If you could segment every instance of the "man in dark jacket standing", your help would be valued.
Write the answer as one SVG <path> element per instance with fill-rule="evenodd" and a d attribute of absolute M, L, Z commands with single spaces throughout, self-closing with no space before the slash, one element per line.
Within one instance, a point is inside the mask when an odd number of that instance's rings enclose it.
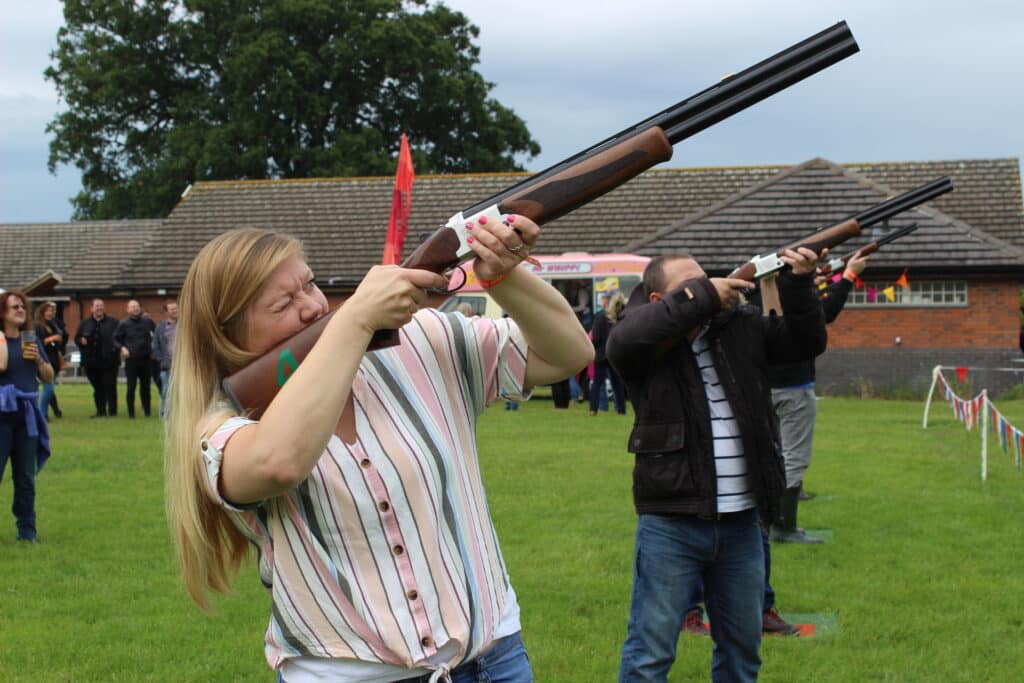
<path fill-rule="evenodd" d="M 634 405 L 635 420 L 628 447 L 636 456 L 633 479 L 634 503 L 638 516 L 631 611 L 620 671 L 620 682 L 664 681 L 675 658 L 679 629 L 699 578 L 703 579 L 714 647 L 712 662 L 713 680 L 756 681 L 760 665 L 764 563 L 759 515 L 773 519 L 785 482 L 778 430 L 765 371 L 767 364 L 812 358 L 826 349 L 824 317 L 811 283 L 817 255 L 803 248 L 781 254 L 789 267 L 777 278 L 784 316 L 764 317 L 757 308 L 738 305 L 740 292 L 754 285 L 739 279 L 708 278 L 696 261 L 686 255 L 653 258 L 623 317 L 608 337 L 607 356 L 625 382 Z"/>
<path fill-rule="evenodd" d="M 118 370 L 120 363 L 118 352 L 114 344 L 113 337 L 118 325 L 118 320 L 105 314 L 105 302 L 101 299 L 94 299 L 91 308 L 91 316 L 80 323 L 75 335 L 75 342 L 80 351 L 82 364 L 93 390 L 96 413 L 93 417 L 115 416 L 117 412 L 117 399 L 116 394 Z"/>
<path fill-rule="evenodd" d="M 142 316 L 142 308 L 137 300 L 129 300 L 127 307 L 128 317 L 120 322 L 114 336 L 114 341 L 125 363 L 127 386 L 126 400 L 129 418 L 135 418 L 135 391 L 137 382 L 140 388 L 140 399 L 145 417 L 151 416 L 150 371 L 150 361 L 155 324 L 151 318 Z"/>

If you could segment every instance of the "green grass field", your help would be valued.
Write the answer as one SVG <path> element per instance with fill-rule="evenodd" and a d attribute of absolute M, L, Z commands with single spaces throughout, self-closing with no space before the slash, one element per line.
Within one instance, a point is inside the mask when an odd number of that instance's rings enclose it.
<path fill-rule="evenodd" d="M 814 460 L 806 488 L 830 499 L 802 503 L 800 524 L 810 529 L 832 529 L 833 541 L 821 547 L 775 546 L 772 578 L 782 613 L 816 613 L 836 619 L 834 631 L 811 639 L 769 638 L 762 645 L 762 681 L 1017 681 L 1024 675 L 1024 474 L 991 442 L 989 482 L 979 479 L 980 437 L 954 420 L 945 402 L 935 404 L 930 428 L 921 429 L 922 403 L 823 399 L 820 408 Z M 261 650 L 270 603 L 250 565 L 239 578 L 236 595 L 217 600 L 218 616 L 208 618 L 192 607 L 177 581 L 163 512 L 160 420 L 87 419 L 91 404 L 87 386 L 59 387 L 65 418 L 53 425 L 54 457 L 38 479 L 39 546 L 16 545 L 9 469 L 0 492 L 0 681 L 272 681 Z M 524 636 L 538 681 L 589 683 L 614 680 L 627 617 L 634 521 L 630 495 L 631 459 L 623 450 L 632 418 L 604 414 L 591 418 L 583 405 L 556 412 L 549 401 L 534 401 L 511 413 L 492 406 L 480 424 L 480 443 L 491 508 L 522 609 Z M 710 640 L 684 635 L 670 681 L 708 679 Z M 996 404 L 1015 425 L 1024 426 L 1024 400 Z"/>

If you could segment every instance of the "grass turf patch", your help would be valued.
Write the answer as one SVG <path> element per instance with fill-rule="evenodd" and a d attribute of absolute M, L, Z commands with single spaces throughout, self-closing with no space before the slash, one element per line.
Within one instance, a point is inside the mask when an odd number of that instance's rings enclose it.
<path fill-rule="evenodd" d="M 1024 665 L 1024 617 L 1019 606 L 1024 604 L 1024 476 L 990 440 L 989 482 L 979 481 L 979 434 L 968 431 L 937 403 L 927 430 L 921 429 L 922 402 L 821 400 L 814 456 L 806 488 L 833 500 L 800 504 L 800 526 L 835 530 L 836 541 L 812 548 L 781 544 L 773 546 L 773 581 L 780 613 L 826 615 L 835 619 L 827 638 L 767 638 L 762 646 L 763 681 L 932 681 L 1017 680 Z M 270 603 L 250 562 L 238 580 L 234 596 L 217 599 L 218 616 L 207 617 L 191 606 L 178 581 L 163 511 L 160 420 L 93 419 L 88 387 L 63 385 L 58 391 L 66 417 L 53 423 L 54 456 L 38 479 L 39 546 L 16 545 L 9 469 L 0 490 L 0 679 L 7 681 L 273 680 L 263 661 L 262 637 Z M 589 417 L 585 405 L 557 411 L 549 401 L 533 401 L 514 411 L 490 408 L 479 424 L 479 443 L 490 504 L 522 612 L 523 634 L 538 681 L 614 681 L 628 613 L 635 518 L 630 494 L 632 459 L 623 450 L 632 420 L 612 413 Z M 710 663 L 710 640 L 684 637 L 670 681 L 707 680 Z M 1024 425 L 1024 401 L 997 404 L 1013 424 Z"/>

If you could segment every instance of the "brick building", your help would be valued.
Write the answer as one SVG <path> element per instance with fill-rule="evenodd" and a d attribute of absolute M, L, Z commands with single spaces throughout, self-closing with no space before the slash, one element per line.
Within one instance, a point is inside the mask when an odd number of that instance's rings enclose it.
<path fill-rule="evenodd" d="M 860 388 L 921 387 L 932 365 L 1003 365 L 1018 357 L 1018 299 L 1024 272 L 1024 235 L 1019 164 L 1015 159 L 839 165 L 816 158 L 797 166 L 651 170 L 599 199 L 547 225 L 538 253 L 557 254 L 569 251 L 659 253 L 681 250 L 692 253 L 712 275 L 723 275 L 746 260 L 943 175 L 952 177 L 957 190 L 896 218 L 876 232 L 849 243 L 851 249 L 889 228 L 916 222 L 919 230 L 876 255 L 864 276 L 871 288 L 884 289 L 907 268 L 911 289 L 897 289 L 895 302 L 858 292 L 830 331 L 830 350 L 819 361 L 819 384 L 824 392 L 846 392 Z M 72 331 L 94 296 L 106 298 L 110 313 L 121 318 L 127 298 L 138 298 L 159 321 L 162 300 L 178 291 L 192 257 L 207 240 L 225 229 L 246 225 L 276 228 L 302 237 L 319 282 L 334 304 L 343 300 L 381 257 L 391 198 L 392 177 L 269 181 L 197 182 L 165 220 L 0 226 L 0 286 L 35 286 L 34 298 L 57 298 Z M 526 173 L 417 177 L 406 255 L 455 210 L 467 207 L 525 178 Z"/>

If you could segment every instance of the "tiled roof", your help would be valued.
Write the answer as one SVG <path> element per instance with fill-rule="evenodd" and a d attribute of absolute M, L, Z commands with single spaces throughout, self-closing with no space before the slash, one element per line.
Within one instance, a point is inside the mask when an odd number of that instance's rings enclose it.
<path fill-rule="evenodd" d="M 645 255 L 678 252 L 691 253 L 711 275 L 727 273 L 753 255 L 767 252 L 843 220 L 892 196 L 893 190 L 849 169 L 821 159 L 816 159 L 780 172 L 768 180 L 745 189 L 721 202 L 626 246 L 624 250 Z M 917 231 L 885 247 L 872 260 L 873 266 L 894 269 L 909 267 L 919 271 L 966 269 L 978 271 L 1009 271 L 1024 275 L 1024 249 L 1007 243 L 938 210 L 927 203 L 890 219 L 889 226 L 893 228 L 918 223 Z M 835 249 L 838 255 L 867 243 L 887 230 L 884 225 Z M 920 185 L 937 178 L 921 176 Z M 952 194 L 962 191 L 958 186 Z"/>
<path fill-rule="evenodd" d="M 818 159 L 803 165 L 650 170 L 610 193 L 545 226 L 538 254 L 558 254 L 569 251 L 622 252 L 633 244 L 648 251 L 683 248 L 700 256 L 707 267 L 726 268 L 760 251 L 777 247 L 797 231 L 809 232 L 881 200 L 946 174 L 952 176 L 957 190 L 893 222 L 897 226 L 916 219 L 922 225 L 917 233 L 886 248 L 876 259 L 877 264 L 908 263 L 934 269 L 1020 269 L 1019 253 L 1000 242 L 1000 238 L 1024 247 L 1020 176 L 1017 159 L 937 162 L 862 163 L 839 166 Z M 226 229 L 249 225 L 283 230 L 302 238 L 319 280 L 343 288 L 355 286 L 367 269 L 381 259 L 392 193 L 392 177 L 264 181 L 198 182 L 164 221 L 98 221 L 63 224 L 0 225 L 0 285 L 29 282 L 50 269 L 65 278 L 59 289 L 179 287 L 194 255 L 205 242 Z M 417 177 L 405 255 L 456 211 L 469 207 L 528 176 L 508 173 Z M 686 238 L 673 243 L 666 235 L 685 226 Z"/>
<path fill-rule="evenodd" d="M 115 221 L 86 221 L 69 223 L 0 224 L 0 285 L 7 287 L 21 287 L 31 282 L 47 271 L 53 270 L 63 279 L 57 291 L 80 289 L 105 289 L 118 282 L 121 270 L 146 239 L 160 224 L 161 220 L 119 220 Z"/>
<path fill-rule="evenodd" d="M 127 268 L 125 283 L 139 287 L 180 284 L 190 261 L 203 243 L 223 230 L 244 225 L 267 227 L 290 232 L 304 239 L 311 264 L 323 282 L 336 277 L 336 285 L 351 286 L 381 257 L 389 212 L 393 179 L 371 178 L 197 183 Z M 844 198 L 855 210 L 944 174 L 952 175 L 958 189 L 935 204 L 948 207 L 949 216 L 927 219 L 931 235 L 943 222 L 947 235 L 941 250 L 917 250 L 915 262 L 941 268 L 1020 266 L 1015 256 L 999 261 L 999 245 L 979 247 L 968 233 L 980 228 L 1024 243 L 1024 224 L 1021 220 L 1019 171 L 1015 160 L 979 160 L 955 162 L 920 162 L 851 165 L 860 173 L 840 178 L 846 188 Z M 570 251 L 607 252 L 622 251 L 659 230 L 700 213 L 794 167 L 770 166 L 729 168 L 657 169 L 645 173 L 619 188 L 545 227 L 538 254 L 556 254 Z M 486 174 L 418 177 L 414 185 L 410 234 L 405 243 L 405 255 L 456 210 L 465 209 L 523 179 L 527 174 Z M 843 206 L 828 202 L 828 189 L 812 187 L 819 180 L 834 182 L 835 170 L 802 178 L 812 184 L 801 191 L 802 204 L 780 205 L 761 231 L 765 249 L 779 245 L 792 230 L 822 227 L 833 218 L 844 218 Z M 724 220 L 705 236 L 707 244 L 688 243 L 689 250 L 719 250 L 713 263 L 734 263 L 744 242 L 722 235 L 733 228 Z M 988 186 L 999 187 L 1000 200 L 992 202 Z M 902 257 L 905 248 L 886 248 L 892 258 Z M 976 222 L 970 224 L 954 212 L 963 210 Z M 747 209 L 762 200 L 749 200 L 742 208 Z M 958 257 L 961 252 L 972 255 L 966 261 Z M 958 238 L 968 241 L 951 249 Z M 978 244 L 992 243 L 985 235 Z M 914 243 L 922 242 L 923 228 Z"/>
<path fill-rule="evenodd" d="M 1022 204 L 1020 165 L 1018 159 L 1004 159 L 919 162 L 843 163 L 845 168 L 900 193 L 904 192 L 940 176 L 951 176 L 957 190 L 937 199 L 929 205 L 993 236 L 1024 247 L 1024 208 Z"/>

